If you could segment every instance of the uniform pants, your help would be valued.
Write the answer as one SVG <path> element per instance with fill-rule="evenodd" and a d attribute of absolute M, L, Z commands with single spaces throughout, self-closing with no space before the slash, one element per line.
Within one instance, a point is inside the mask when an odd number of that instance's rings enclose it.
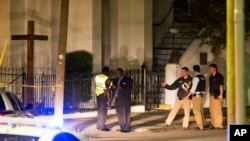
<path fill-rule="evenodd" d="M 222 106 L 222 100 L 218 99 L 214 99 L 214 96 L 212 95 L 210 95 L 210 104 L 209 108 L 211 119 L 211 123 L 213 127 L 218 128 L 223 128 L 223 121 Z"/>
<path fill-rule="evenodd" d="M 203 129 L 204 127 L 204 122 L 203 124 L 204 119 L 203 108 L 204 100 L 203 102 L 203 97 L 199 96 L 200 97 L 194 96 L 192 97 L 193 111 L 197 125 L 200 129 Z"/>
<path fill-rule="evenodd" d="M 107 105 L 107 96 L 106 98 L 105 94 L 100 94 L 102 95 L 97 96 L 97 123 L 96 128 L 101 129 L 102 129 L 106 128 L 105 124 L 107 117 L 107 110 L 106 105 L 107 107 L 106 103 Z"/>
<path fill-rule="evenodd" d="M 177 97 L 176 100 L 175 104 L 173 108 L 170 112 L 167 119 L 166 119 L 165 123 L 168 125 L 170 125 L 174 119 L 177 113 L 182 106 L 183 106 L 184 111 L 183 126 L 182 124 L 183 128 L 188 128 L 189 124 L 190 109 L 190 105 L 191 105 L 190 99 L 181 100 L 180 101 Z"/>
<path fill-rule="evenodd" d="M 115 101 L 115 106 L 118 119 L 118 122 L 120 126 L 120 129 L 126 131 L 130 131 L 131 129 L 131 124 L 130 126 L 131 122 L 130 116 L 131 110 L 130 104 L 128 101 L 128 103 L 123 105 L 121 101 L 124 101 L 124 99 L 122 99 L 118 97 L 117 97 Z"/>

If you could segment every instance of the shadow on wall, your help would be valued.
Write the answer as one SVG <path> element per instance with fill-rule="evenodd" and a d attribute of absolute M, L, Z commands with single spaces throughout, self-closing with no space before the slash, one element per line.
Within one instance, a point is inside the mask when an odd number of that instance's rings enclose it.
<path fill-rule="evenodd" d="M 143 63 L 143 48 L 139 47 L 135 50 L 136 52 L 136 58 L 133 58 L 133 57 L 129 55 L 128 47 L 124 45 L 125 46 L 121 46 L 119 50 L 119 53 L 115 55 L 116 56 L 110 58 L 110 64 L 112 68 L 123 67 L 121 68 L 128 69 L 136 69 L 140 68 L 142 63 Z"/>

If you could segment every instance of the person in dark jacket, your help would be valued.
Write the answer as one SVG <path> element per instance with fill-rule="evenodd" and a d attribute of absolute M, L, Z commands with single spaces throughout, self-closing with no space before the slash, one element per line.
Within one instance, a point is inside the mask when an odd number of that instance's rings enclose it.
<path fill-rule="evenodd" d="M 120 132 L 124 132 L 124 133 L 132 131 L 131 130 L 131 123 L 130 119 L 131 105 L 131 93 L 133 86 L 133 84 L 132 79 L 124 74 L 124 70 L 122 68 L 118 68 L 116 72 L 117 78 L 114 82 L 112 88 L 115 89 L 115 106 L 118 119 L 118 122 L 120 126 Z"/>
<path fill-rule="evenodd" d="M 176 101 L 174 106 L 168 116 L 165 122 L 166 126 L 170 126 L 181 106 L 183 106 L 184 110 L 184 114 L 183 125 L 183 130 L 184 130 L 188 129 L 189 123 L 189 118 L 191 102 L 191 98 L 187 99 L 184 99 L 184 98 L 188 93 L 191 87 L 192 83 L 192 77 L 189 75 L 187 67 L 183 67 L 181 71 L 182 76 L 176 80 L 170 85 L 169 86 L 166 82 L 162 82 L 162 86 L 167 89 L 172 90 L 178 89 Z"/>

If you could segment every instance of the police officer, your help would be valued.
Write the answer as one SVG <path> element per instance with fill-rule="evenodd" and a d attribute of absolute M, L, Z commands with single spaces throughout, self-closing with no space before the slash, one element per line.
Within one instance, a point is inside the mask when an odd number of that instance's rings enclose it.
<path fill-rule="evenodd" d="M 200 73 L 200 66 L 198 65 L 194 65 L 193 67 L 193 71 L 195 75 L 192 80 L 192 86 L 189 93 L 188 94 L 185 98 L 187 98 L 191 96 L 192 94 L 192 98 L 193 110 L 194 114 L 197 125 L 197 126 L 193 128 L 196 130 L 203 130 L 204 126 L 204 124 L 203 119 L 204 121 L 203 108 L 204 101 L 203 99 L 205 92 L 206 83 L 206 79 L 205 76 Z"/>
<path fill-rule="evenodd" d="M 97 124 L 96 128 L 101 131 L 109 131 L 105 124 L 107 117 L 107 112 L 108 108 L 106 107 L 110 107 L 110 90 L 109 85 L 110 87 L 109 74 L 109 67 L 103 67 L 102 72 L 102 73 L 95 76 L 95 87 L 96 85 L 95 91 L 97 98 Z"/>
<path fill-rule="evenodd" d="M 183 104 L 184 112 L 183 126 L 183 130 L 184 130 L 188 129 L 189 123 L 190 106 L 191 104 L 190 99 L 184 99 L 191 87 L 192 83 L 192 78 L 188 73 L 188 69 L 187 67 L 183 67 L 181 71 L 182 76 L 176 80 L 170 85 L 169 85 L 165 82 L 163 82 L 161 83 L 163 87 L 167 89 L 172 90 L 178 89 L 177 96 L 178 97 L 173 108 L 170 112 L 165 122 L 166 126 L 168 126 L 171 124 L 175 117 L 177 113 Z"/>
<path fill-rule="evenodd" d="M 216 64 L 212 64 L 210 65 L 209 66 L 209 70 L 211 74 L 209 78 L 209 87 L 210 99 L 209 108 L 211 119 L 211 128 L 219 129 L 223 129 L 223 118 L 222 107 L 223 102 L 224 82 L 224 78 L 222 74 L 217 70 L 217 66 Z"/>

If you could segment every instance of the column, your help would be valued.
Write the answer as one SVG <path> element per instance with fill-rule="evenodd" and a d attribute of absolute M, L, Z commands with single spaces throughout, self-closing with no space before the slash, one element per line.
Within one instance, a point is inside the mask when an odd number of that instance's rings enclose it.
<path fill-rule="evenodd" d="M 180 77 L 181 70 L 181 66 L 178 64 L 167 64 L 165 68 L 166 72 L 165 70 L 165 76 L 166 76 L 165 80 L 167 84 L 171 85 L 176 79 Z M 171 90 L 165 89 L 165 104 L 169 105 L 171 109 L 174 106 L 176 98 L 177 98 L 177 90 L 179 89 L 173 90 Z"/>

